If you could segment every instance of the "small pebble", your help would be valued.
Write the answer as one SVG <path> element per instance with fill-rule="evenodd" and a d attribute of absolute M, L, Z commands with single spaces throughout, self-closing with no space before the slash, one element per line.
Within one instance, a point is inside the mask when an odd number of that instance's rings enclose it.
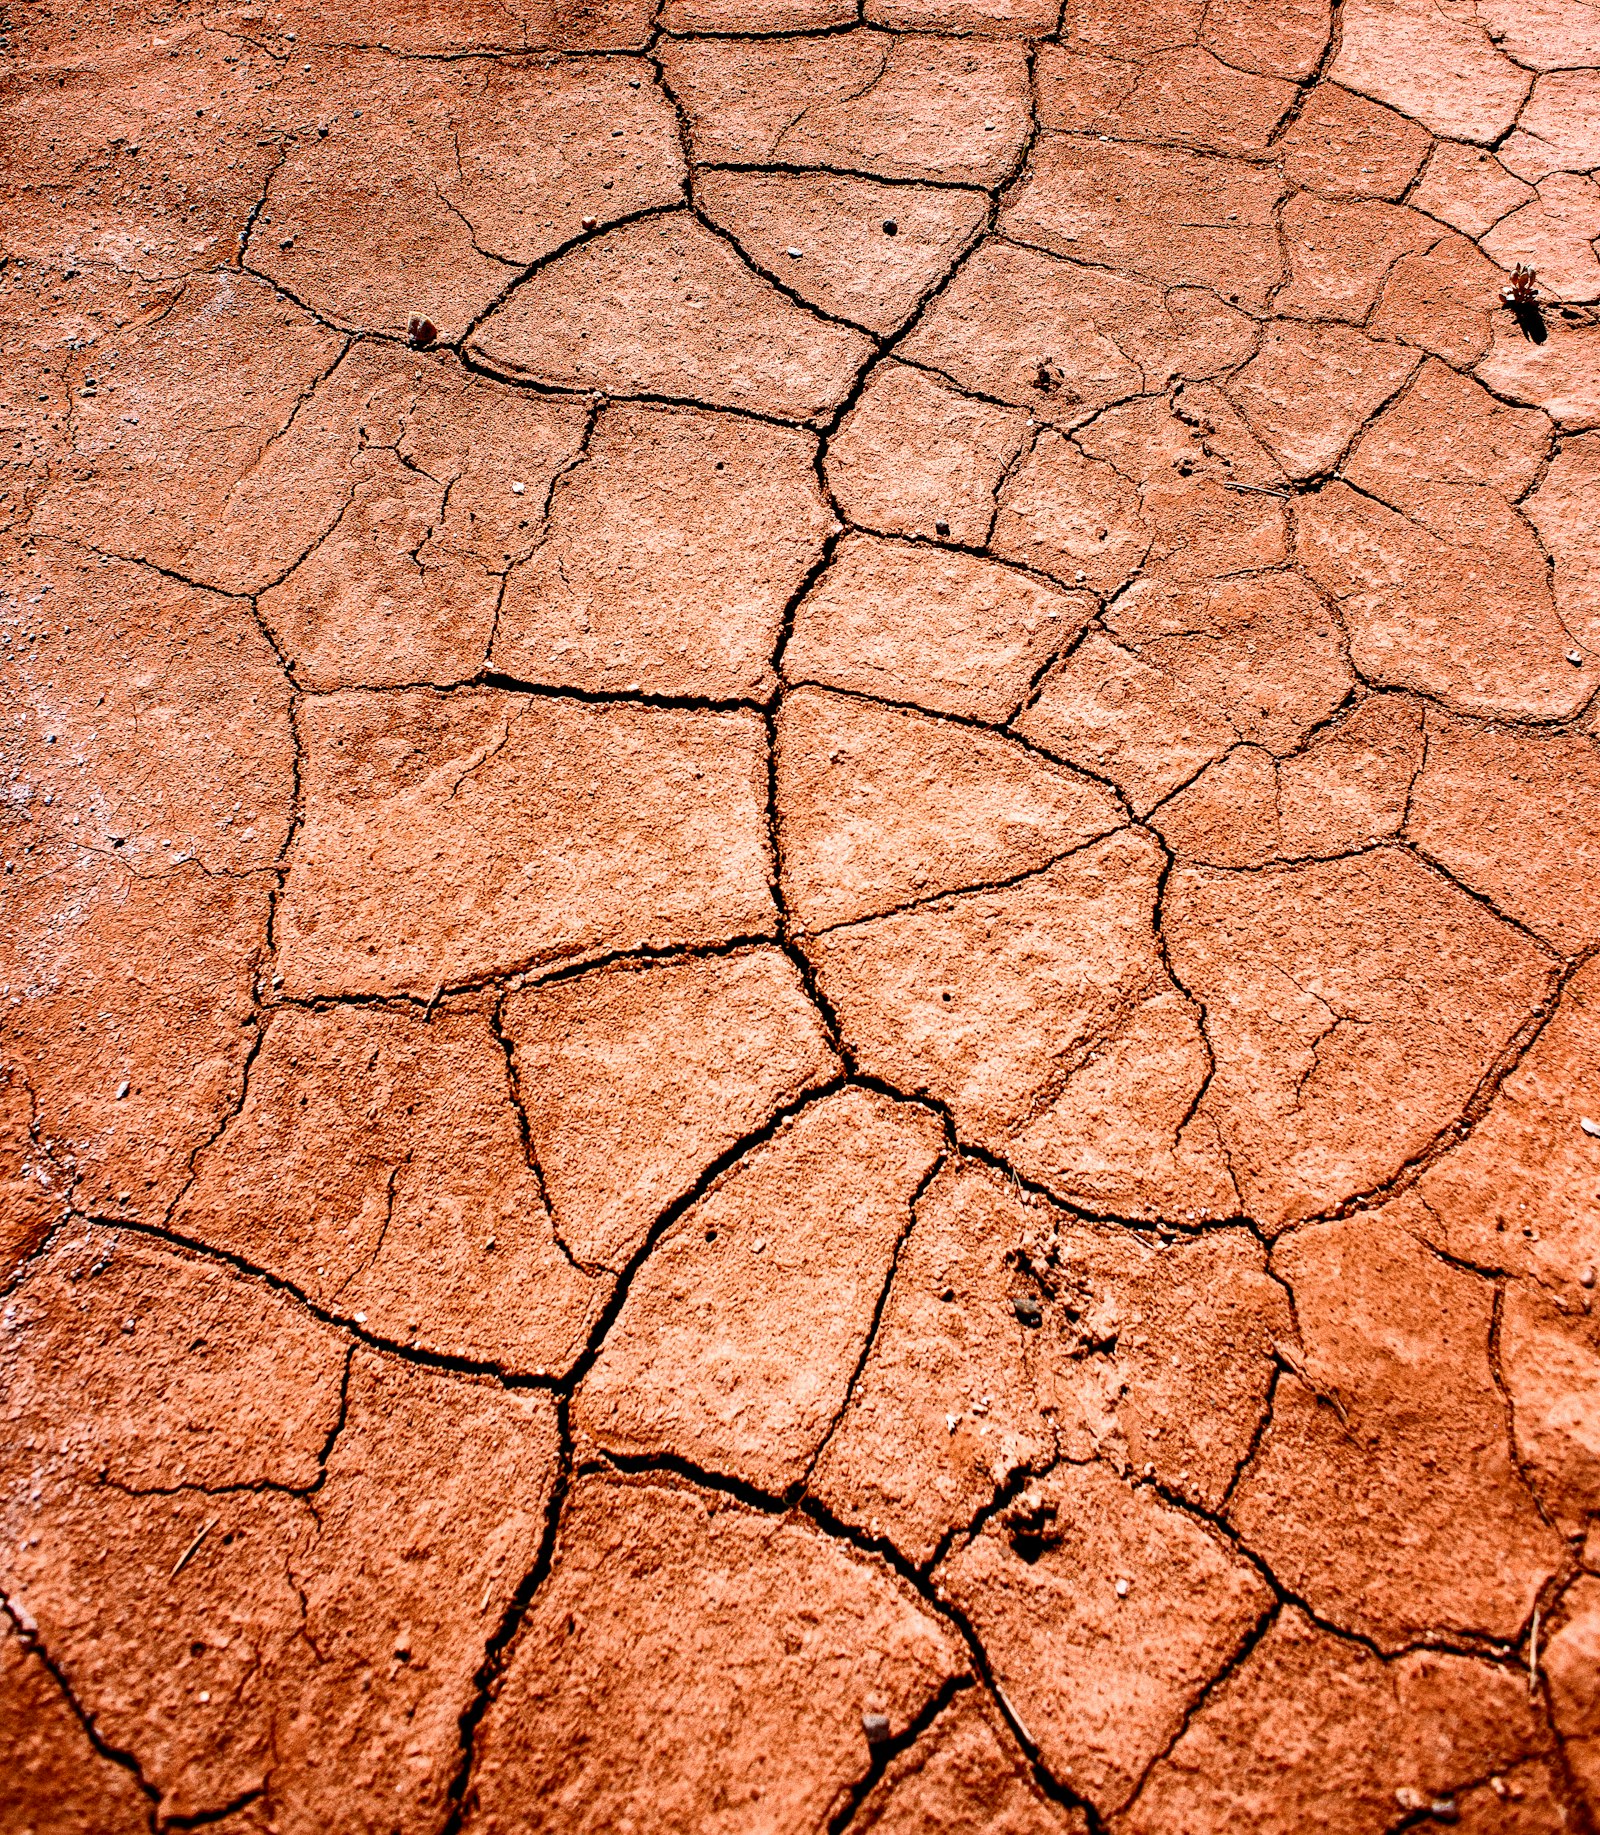
<path fill-rule="evenodd" d="M 1119 1578 L 1114 1585 L 1117 1598 L 1127 1598 L 1129 1591 L 1129 1581 L 1125 1578 Z"/>
<path fill-rule="evenodd" d="M 1582 1270 L 1579 1277 L 1580 1285 L 1586 1289 L 1592 1289 L 1596 1283 L 1596 1268 L 1590 1264 Z"/>
<path fill-rule="evenodd" d="M 120 1100 L 124 1098 L 128 1095 L 131 1086 L 128 1081 L 124 1080 L 118 1086 L 115 1092 L 115 1099 Z"/>
<path fill-rule="evenodd" d="M 862 1714 L 862 1728 L 869 1745 L 877 1745 L 887 1742 L 891 1736 L 890 1722 L 886 1714 L 867 1712 Z"/>
<path fill-rule="evenodd" d="M 752 1253 L 761 1254 L 767 1246 L 765 1238 L 757 1238 L 752 1245 Z"/>
<path fill-rule="evenodd" d="M 1395 1800 L 1401 1809 L 1411 1813 L 1422 1813 L 1440 1822 L 1454 1822 L 1457 1818 L 1457 1807 L 1454 1799 L 1446 1797 L 1431 1798 L 1425 1793 L 1413 1788 L 1403 1787 L 1395 1791 Z"/>
<path fill-rule="evenodd" d="M 894 218 L 884 219 L 882 226 L 883 231 L 886 235 L 893 236 L 898 233 L 898 223 Z"/>
<path fill-rule="evenodd" d="M 944 538 L 948 538 L 951 529 L 946 521 L 936 521 L 935 527 L 937 536 Z"/>
<path fill-rule="evenodd" d="M 362 1325 L 366 1324 L 367 1315 L 363 1312 L 355 1312 L 352 1316 L 355 1323 Z"/>
<path fill-rule="evenodd" d="M 525 483 L 518 481 L 513 481 L 510 488 L 513 494 L 520 495 L 524 494 L 525 488 Z"/>
<path fill-rule="evenodd" d="M 1600 1138 L 1600 1124 L 1587 1116 L 1580 1118 L 1580 1126 L 1583 1132 L 1592 1137 Z"/>
<path fill-rule="evenodd" d="M 790 246 L 786 252 L 789 258 L 798 260 L 802 258 L 803 252 L 799 247 Z"/>
<path fill-rule="evenodd" d="M 1571 650 L 1566 653 L 1566 660 L 1571 664 L 1575 666 L 1581 666 L 1583 659 L 1581 653 L 1576 650 Z"/>
<path fill-rule="evenodd" d="M 584 232 L 591 232 L 596 229 L 598 220 L 593 216 L 584 216 L 581 221 L 581 227 Z"/>

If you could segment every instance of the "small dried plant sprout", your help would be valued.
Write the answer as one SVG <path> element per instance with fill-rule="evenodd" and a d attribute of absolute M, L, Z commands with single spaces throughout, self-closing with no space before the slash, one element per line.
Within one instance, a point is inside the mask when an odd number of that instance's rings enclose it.
<path fill-rule="evenodd" d="M 1501 292 L 1501 301 L 1511 308 L 1538 306 L 1542 297 L 1537 284 L 1537 273 L 1532 267 L 1519 263 L 1514 267 L 1510 282 Z"/>
<path fill-rule="evenodd" d="M 1511 311 L 1524 337 L 1535 344 L 1541 344 L 1548 338 L 1548 331 L 1544 319 L 1542 293 L 1537 284 L 1536 270 L 1519 262 L 1514 269 L 1509 284 L 1501 290 L 1501 302 Z"/>

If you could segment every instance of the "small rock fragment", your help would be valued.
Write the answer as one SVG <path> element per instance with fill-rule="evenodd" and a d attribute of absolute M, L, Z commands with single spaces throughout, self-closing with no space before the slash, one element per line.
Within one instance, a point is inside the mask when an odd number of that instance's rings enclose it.
<path fill-rule="evenodd" d="M 1457 1807 L 1453 1798 L 1445 1797 L 1435 1798 L 1420 1790 L 1410 1787 L 1399 1787 L 1394 1794 L 1397 1805 L 1403 1810 L 1412 1814 L 1422 1814 L 1438 1821 L 1453 1822 L 1457 1816 Z"/>
<path fill-rule="evenodd" d="M 881 1713 L 866 1712 L 861 1716 L 863 1732 L 870 1747 L 885 1744 L 891 1738 L 891 1726 L 888 1716 Z"/>
<path fill-rule="evenodd" d="M 408 318 L 407 339 L 412 348 L 424 350 L 433 347 L 437 340 L 437 329 L 431 320 L 419 314 L 413 314 Z"/>

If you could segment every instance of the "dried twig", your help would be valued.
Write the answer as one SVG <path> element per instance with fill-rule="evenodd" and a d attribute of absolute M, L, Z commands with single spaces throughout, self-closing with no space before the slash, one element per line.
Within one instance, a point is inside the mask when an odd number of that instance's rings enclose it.
<path fill-rule="evenodd" d="M 199 1548 L 218 1519 L 214 1518 L 204 1524 L 193 1540 L 178 1559 L 171 1571 L 168 1579 L 175 1579 Z"/>
<path fill-rule="evenodd" d="M 1319 1385 L 1311 1376 L 1301 1359 L 1282 1342 L 1275 1341 L 1273 1347 L 1275 1357 L 1338 1416 L 1342 1426 L 1348 1429 L 1350 1424 L 1348 1414 L 1336 1393 Z"/>

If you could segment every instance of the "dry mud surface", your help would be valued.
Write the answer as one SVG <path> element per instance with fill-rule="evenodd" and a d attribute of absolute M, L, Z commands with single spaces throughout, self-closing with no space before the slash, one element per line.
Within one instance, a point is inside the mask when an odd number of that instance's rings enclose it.
<path fill-rule="evenodd" d="M 1478 1835 L 1583 1835 L 1600 1813 L 1600 18 L 1591 0 L 1073 0 L 125 0 L 7 0 L 0 95 L 0 667 L 5 685 L 0 900 L 0 1827 L 49 1835 L 214 1828 L 226 1835 L 846 1831 L 861 1835 L 1370 1835 L 1446 1822 Z M 1538 270 L 1534 310 L 1501 303 L 1516 264 Z"/>

